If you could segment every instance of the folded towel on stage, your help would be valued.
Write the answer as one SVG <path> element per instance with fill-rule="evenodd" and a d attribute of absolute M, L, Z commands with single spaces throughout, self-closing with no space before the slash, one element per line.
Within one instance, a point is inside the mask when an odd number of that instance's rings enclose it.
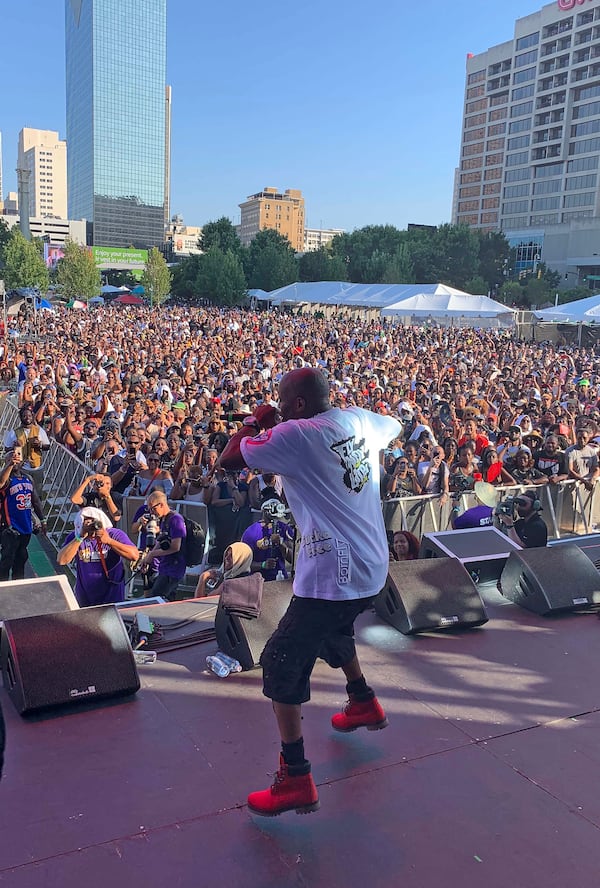
<path fill-rule="evenodd" d="M 254 573 L 247 576 L 224 580 L 222 585 L 221 602 L 226 610 L 230 613 L 249 618 L 257 618 L 260 614 L 264 579 L 260 573 Z"/>

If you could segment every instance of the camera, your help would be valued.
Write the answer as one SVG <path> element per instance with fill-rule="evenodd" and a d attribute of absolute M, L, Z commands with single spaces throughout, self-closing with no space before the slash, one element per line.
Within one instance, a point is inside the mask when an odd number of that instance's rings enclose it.
<path fill-rule="evenodd" d="M 156 535 L 156 542 L 161 550 L 166 550 L 170 548 L 171 544 L 171 536 L 167 533 L 162 532 Z"/>
<path fill-rule="evenodd" d="M 455 488 L 451 494 L 451 499 L 459 499 L 462 494 L 473 489 L 472 477 L 466 476 L 459 472 L 457 472 L 452 477 L 452 483 Z"/>
<path fill-rule="evenodd" d="M 507 496 L 497 504 L 494 510 L 494 516 L 506 515 L 514 519 L 516 514 L 516 497 L 512 496 Z"/>
<path fill-rule="evenodd" d="M 157 520 L 149 513 L 145 513 L 144 517 L 147 521 L 145 530 L 146 536 L 146 548 L 153 548 L 156 544 L 159 533 L 159 526 Z"/>

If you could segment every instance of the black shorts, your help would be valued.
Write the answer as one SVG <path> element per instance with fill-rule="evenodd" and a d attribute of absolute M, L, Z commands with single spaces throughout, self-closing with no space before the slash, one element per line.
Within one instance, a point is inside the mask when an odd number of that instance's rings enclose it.
<path fill-rule="evenodd" d="M 358 615 L 371 606 L 376 596 L 343 601 L 333 601 L 293 596 L 288 609 L 261 654 L 260 663 L 263 669 L 263 694 L 276 702 L 294 705 L 304 703 L 310 699 L 310 676 L 317 658 L 323 658 L 332 668 L 338 668 L 349 662 L 355 656 L 354 623 Z"/>

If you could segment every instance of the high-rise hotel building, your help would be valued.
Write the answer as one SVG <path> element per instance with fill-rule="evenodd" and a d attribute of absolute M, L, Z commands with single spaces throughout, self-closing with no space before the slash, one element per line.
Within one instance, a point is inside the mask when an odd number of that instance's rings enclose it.
<path fill-rule="evenodd" d="M 483 229 L 502 230 L 508 233 L 535 229 L 542 234 L 554 226 L 576 226 L 577 221 L 600 218 L 600 0 L 555 0 L 537 12 L 516 21 L 513 39 L 468 58 L 462 136 L 453 212 L 454 221 Z"/>
<path fill-rule="evenodd" d="M 165 157 L 168 140 L 167 110 L 170 106 L 170 96 L 165 100 L 166 74 L 166 0 L 65 0 L 67 128 L 68 218 L 87 220 L 92 226 L 88 241 L 95 245 L 145 248 L 163 243 L 165 227 Z"/>

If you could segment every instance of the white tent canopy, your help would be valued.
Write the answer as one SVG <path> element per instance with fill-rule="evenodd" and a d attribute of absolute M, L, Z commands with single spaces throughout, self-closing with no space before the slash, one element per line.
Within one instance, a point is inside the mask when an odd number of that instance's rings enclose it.
<path fill-rule="evenodd" d="M 486 296 L 469 294 L 447 287 L 441 287 L 437 288 L 446 292 L 427 293 L 422 291 L 383 308 L 382 315 L 386 316 L 403 315 L 401 316 L 444 318 L 458 317 L 473 318 L 498 318 L 502 315 L 512 317 L 515 313 L 514 309 L 506 306 Z"/>
<path fill-rule="evenodd" d="M 486 296 L 472 295 L 442 284 L 357 284 L 326 281 L 322 282 L 294 283 L 259 297 L 268 300 L 272 305 L 295 304 L 314 304 L 344 308 L 360 308 L 381 310 L 382 315 L 442 318 L 503 318 L 512 322 L 514 310 L 495 301 Z"/>
<path fill-rule="evenodd" d="M 600 323 L 600 293 L 582 299 L 547 309 L 534 312 L 536 318 L 542 321 L 552 323 L 591 324 Z"/>

